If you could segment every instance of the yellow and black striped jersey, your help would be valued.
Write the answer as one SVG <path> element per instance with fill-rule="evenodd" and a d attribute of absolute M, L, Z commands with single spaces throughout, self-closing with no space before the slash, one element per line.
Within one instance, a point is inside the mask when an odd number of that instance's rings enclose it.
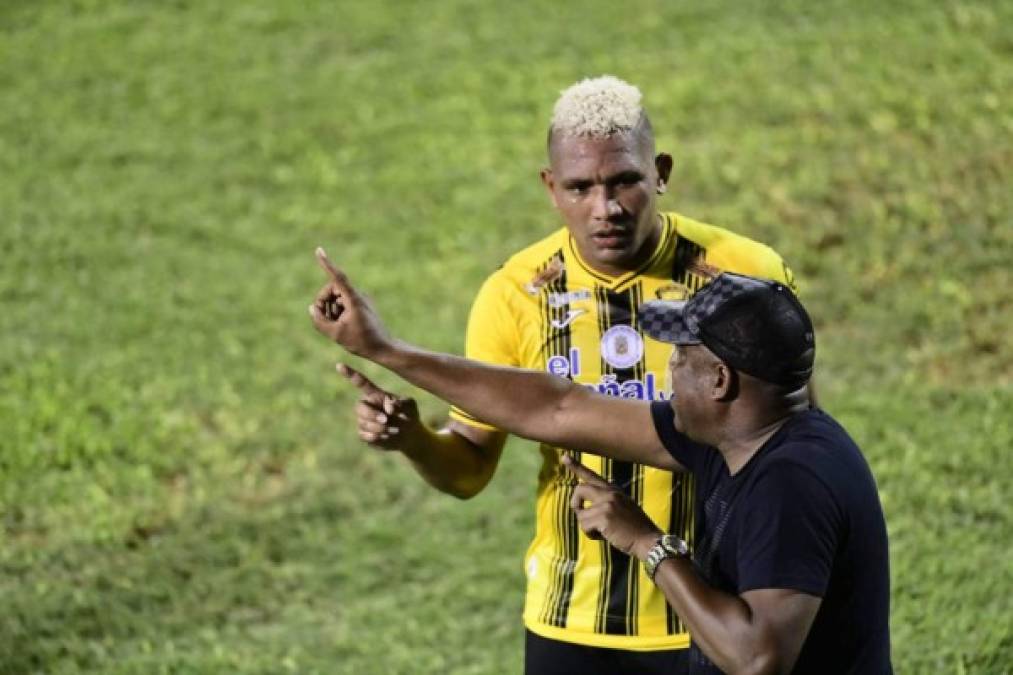
<path fill-rule="evenodd" d="M 662 235 L 653 256 L 639 268 L 615 278 L 594 271 L 581 259 L 566 228 L 515 254 L 484 283 L 473 305 L 468 327 L 466 354 L 471 358 L 500 365 L 542 369 L 612 396 L 663 401 L 671 396 L 667 373 L 672 346 L 643 338 L 636 323 L 639 304 L 656 298 L 680 299 L 689 297 L 721 270 L 776 279 L 795 287 L 791 272 L 773 249 L 736 234 L 672 213 L 662 213 Z M 542 444 L 543 466 L 538 478 L 536 505 L 536 533 L 524 559 L 528 583 L 524 611 L 525 626 L 533 632 L 551 639 L 594 646 L 635 650 L 688 648 L 689 637 L 685 627 L 637 561 L 601 541 L 592 541 L 581 533 L 569 503 L 575 483 L 559 464 L 561 449 Z M 693 477 L 577 452 L 575 456 L 584 464 L 623 488 L 659 526 L 693 543 Z M 451 418 L 481 428 L 492 428 L 454 407 Z"/>

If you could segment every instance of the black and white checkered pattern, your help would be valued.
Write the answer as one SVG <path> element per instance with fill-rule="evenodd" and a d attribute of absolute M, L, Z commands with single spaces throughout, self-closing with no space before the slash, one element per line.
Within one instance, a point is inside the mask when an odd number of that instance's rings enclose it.
<path fill-rule="evenodd" d="M 673 301 L 657 300 L 648 302 L 641 306 L 638 312 L 638 317 L 641 330 L 650 337 L 663 342 L 682 345 L 693 344 L 700 344 L 701 340 L 686 324 L 684 311 L 690 303 L 683 301 Z"/>
<path fill-rule="evenodd" d="M 639 311 L 640 328 L 649 336 L 657 340 L 678 345 L 701 344 L 699 324 L 718 310 L 724 303 L 749 292 L 759 286 L 776 283 L 730 273 L 723 273 L 699 291 L 689 300 L 684 302 L 666 301 L 652 301 L 644 304 Z"/>

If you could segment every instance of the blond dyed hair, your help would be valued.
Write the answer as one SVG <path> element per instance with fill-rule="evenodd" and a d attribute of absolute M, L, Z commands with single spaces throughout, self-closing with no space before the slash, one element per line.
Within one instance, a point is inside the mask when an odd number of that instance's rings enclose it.
<path fill-rule="evenodd" d="M 555 134 L 596 138 L 607 138 L 617 134 L 632 131 L 647 119 L 641 103 L 642 95 L 638 88 L 612 75 L 604 75 L 599 77 L 584 79 L 563 90 L 555 105 L 550 127 L 550 135 Z"/>

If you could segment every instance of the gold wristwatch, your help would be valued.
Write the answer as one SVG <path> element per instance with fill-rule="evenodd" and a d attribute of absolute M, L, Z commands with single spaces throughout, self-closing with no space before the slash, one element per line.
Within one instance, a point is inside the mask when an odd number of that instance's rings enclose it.
<path fill-rule="evenodd" d="M 666 534 L 659 538 L 656 544 L 649 550 L 644 563 L 646 573 L 653 582 L 658 567 L 662 561 L 672 558 L 687 557 L 690 555 L 689 546 L 683 539 L 671 534 Z"/>

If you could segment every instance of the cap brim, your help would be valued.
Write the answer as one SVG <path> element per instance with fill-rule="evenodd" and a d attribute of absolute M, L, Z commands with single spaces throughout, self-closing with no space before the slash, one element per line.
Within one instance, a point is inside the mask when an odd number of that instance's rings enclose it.
<path fill-rule="evenodd" d="M 681 301 L 654 300 L 643 304 L 638 311 L 638 317 L 640 328 L 643 333 L 656 340 L 676 345 L 693 345 L 702 343 L 701 339 L 687 325 L 684 313 L 687 302 Z"/>

